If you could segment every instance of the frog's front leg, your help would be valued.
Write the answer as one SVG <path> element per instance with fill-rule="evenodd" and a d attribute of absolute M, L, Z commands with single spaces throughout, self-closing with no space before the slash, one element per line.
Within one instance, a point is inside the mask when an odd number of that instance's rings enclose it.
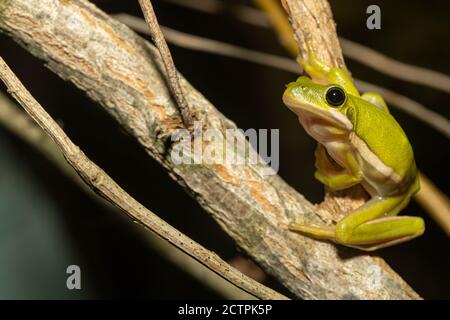
<path fill-rule="evenodd" d="M 422 219 L 418 217 L 402 216 L 395 216 L 398 212 L 406 206 L 409 201 L 410 194 L 406 196 L 397 196 L 385 198 L 374 198 L 342 220 L 338 222 L 335 227 L 325 227 L 307 226 L 295 224 L 291 225 L 291 230 L 297 231 L 306 235 L 318 238 L 331 240 L 340 244 L 369 251 L 389 246 L 406 241 L 419 236 L 424 233 L 424 223 Z"/>
<path fill-rule="evenodd" d="M 389 110 L 387 105 L 383 98 L 379 95 L 380 94 L 375 93 L 368 92 L 361 95 L 361 98 L 369 102 L 383 110 L 389 113 Z"/>
<path fill-rule="evenodd" d="M 340 190 L 348 188 L 361 182 L 362 178 L 355 160 L 347 153 L 347 165 L 351 169 L 343 168 L 336 163 L 329 155 L 323 145 L 319 144 L 318 145 L 315 152 L 316 163 L 315 161 L 316 170 L 315 175 L 316 179 L 333 190 Z"/>

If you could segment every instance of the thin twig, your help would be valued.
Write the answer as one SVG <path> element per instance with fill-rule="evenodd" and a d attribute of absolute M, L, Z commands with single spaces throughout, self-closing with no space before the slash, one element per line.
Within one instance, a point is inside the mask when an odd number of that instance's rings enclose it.
<path fill-rule="evenodd" d="M 296 74 L 301 73 L 301 69 L 294 60 L 284 57 L 260 52 L 248 49 L 214 40 L 185 33 L 169 28 L 161 26 L 166 39 L 171 43 L 180 46 L 184 48 L 226 56 L 282 70 Z M 383 87 L 372 84 L 361 80 L 355 79 L 356 86 L 363 91 L 374 91 L 380 93 L 390 105 L 397 107 L 402 111 L 407 113 L 440 132 L 448 138 L 450 138 L 450 121 L 441 115 L 414 100 Z M 137 31 L 145 34 L 149 34 L 145 21 L 140 18 L 123 13 L 114 15 L 115 18 Z"/>
<path fill-rule="evenodd" d="M 292 56 L 296 57 L 299 53 L 298 46 L 294 38 L 293 34 L 292 29 L 289 23 L 285 12 L 278 1 L 266 0 L 253 0 L 253 2 L 263 10 L 267 15 L 271 23 L 271 25 L 275 30 L 279 38 L 279 42 L 287 49 Z"/>
<path fill-rule="evenodd" d="M 262 11 L 249 6 L 231 3 L 229 1 L 209 0 L 162 0 L 166 2 L 186 8 L 210 14 L 230 14 L 234 18 L 240 21 L 256 26 L 269 28 L 271 25 L 267 18 L 266 14 Z"/>
<path fill-rule="evenodd" d="M 160 27 L 165 37 L 169 43 L 188 49 L 217 54 L 251 62 L 262 65 L 283 70 L 290 72 L 299 73 L 301 70 L 294 60 L 283 57 L 248 49 L 234 45 L 211 39 L 197 36 L 178 31 L 161 25 Z M 112 16 L 123 23 L 127 25 L 134 30 L 147 35 L 152 35 L 148 30 L 146 22 L 141 18 L 123 13 L 112 15 Z"/>
<path fill-rule="evenodd" d="M 342 38 L 339 39 L 345 56 L 351 59 L 359 62 L 380 72 L 395 78 L 418 84 L 450 93 L 450 77 L 440 72 L 425 68 L 405 63 L 394 59 L 372 49 L 350 40 Z"/>
<path fill-rule="evenodd" d="M 265 17 L 264 13 L 251 7 L 237 4 L 230 3 L 229 1 L 205 0 L 164 0 L 164 2 L 172 3 L 176 5 L 195 10 L 211 14 L 211 13 L 216 14 L 228 13 L 242 21 L 250 24 L 262 27 L 269 27 L 270 25 Z"/>
<path fill-rule="evenodd" d="M 108 210 L 115 213 L 122 214 L 121 210 L 97 194 L 86 184 L 72 167 L 68 163 L 58 147 L 53 141 L 32 119 L 4 94 L 0 91 L 0 124 L 12 134 L 18 137 L 23 141 L 38 151 L 62 173 L 73 182 L 92 199 L 97 202 Z M 184 252 L 169 243 L 155 234 L 140 227 L 136 229 L 142 233 L 149 245 L 153 249 L 161 256 L 175 265 L 180 269 L 193 277 L 226 299 L 240 300 L 247 299 L 254 299 L 254 296 L 249 294 L 226 280 Z"/>
<path fill-rule="evenodd" d="M 157 18 L 150 0 L 138 0 L 151 34 L 153 40 L 161 55 L 165 68 L 168 85 L 176 101 L 186 128 L 191 128 L 193 124 L 193 114 L 192 114 L 180 84 L 178 74 L 169 49 L 162 32 L 161 32 Z"/>
<path fill-rule="evenodd" d="M 36 122 L 53 140 L 57 144 L 67 161 L 77 172 L 89 186 L 107 200 L 115 205 L 136 222 L 140 223 L 161 237 L 191 256 L 216 273 L 247 292 L 262 299 L 285 299 L 286 297 L 260 284 L 229 265 L 218 256 L 203 247 L 167 223 L 145 207 L 132 197 L 109 177 L 103 170 L 94 163 L 77 147 L 37 101 L 33 97 L 10 69 L 4 60 L 0 56 L 0 77 L 7 87 L 10 93 Z"/>

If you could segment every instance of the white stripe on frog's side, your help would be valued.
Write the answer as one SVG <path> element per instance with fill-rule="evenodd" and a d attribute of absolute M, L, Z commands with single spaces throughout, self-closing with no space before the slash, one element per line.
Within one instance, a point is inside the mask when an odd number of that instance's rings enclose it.
<path fill-rule="evenodd" d="M 350 132 L 349 139 L 351 144 L 357 151 L 363 160 L 371 167 L 386 179 L 389 180 L 395 184 L 399 184 L 402 180 L 402 179 L 392 168 L 388 166 L 379 159 L 370 149 L 366 143 L 355 134 L 355 132 Z"/>

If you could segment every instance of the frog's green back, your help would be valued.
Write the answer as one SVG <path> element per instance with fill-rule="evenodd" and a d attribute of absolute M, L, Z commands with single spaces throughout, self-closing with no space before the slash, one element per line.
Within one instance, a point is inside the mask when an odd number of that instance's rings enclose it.
<path fill-rule="evenodd" d="M 411 174 L 415 174 L 410 170 L 414 167 L 414 160 L 413 151 L 409 141 L 403 130 L 394 118 L 389 112 L 363 100 L 355 97 L 356 101 L 349 101 L 348 108 L 353 115 L 353 123 L 355 132 L 359 137 L 363 139 L 374 154 L 385 164 L 390 167 L 398 174 L 402 177 Z"/>

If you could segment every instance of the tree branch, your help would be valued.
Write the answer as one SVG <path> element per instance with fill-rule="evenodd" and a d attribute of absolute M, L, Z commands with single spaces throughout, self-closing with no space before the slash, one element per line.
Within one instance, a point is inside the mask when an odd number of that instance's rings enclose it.
<path fill-rule="evenodd" d="M 277 176 L 264 176 L 261 171 L 267 169 L 264 165 L 233 165 L 225 163 L 188 165 L 174 164 L 169 154 L 176 142 L 170 141 L 171 136 L 182 122 L 161 74 L 164 67 L 157 51 L 128 28 L 114 20 L 85 0 L 46 0 L 45 5 L 37 0 L 2 0 L 0 4 L 0 28 L 38 57 L 46 61 L 48 67 L 63 78 L 72 82 L 101 105 L 132 135 L 136 138 L 149 154 L 166 168 L 169 174 L 185 188 L 215 219 L 230 236 L 269 273 L 275 276 L 297 296 L 307 299 L 418 299 L 418 295 L 379 258 L 362 255 L 356 255 L 343 259 L 340 254 L 350 251 L 344 248 L 320 242 L 289 232 L 285 225 L 294 218 L 303 219 L 309 223 L 321 223 L 327 216 L 318 210 Z M 224 132 L 227 128 L 234 129 L 235 125 L 218 111 L 180 75 L 180 83 L 193 113 L 198 114 L 198 119 L 204 119 L 204 126 Z M 305 24 L 303 27 L 313 32 L 312 25 Z M 240 134 L 238 139 L 246 139 Z"/>

